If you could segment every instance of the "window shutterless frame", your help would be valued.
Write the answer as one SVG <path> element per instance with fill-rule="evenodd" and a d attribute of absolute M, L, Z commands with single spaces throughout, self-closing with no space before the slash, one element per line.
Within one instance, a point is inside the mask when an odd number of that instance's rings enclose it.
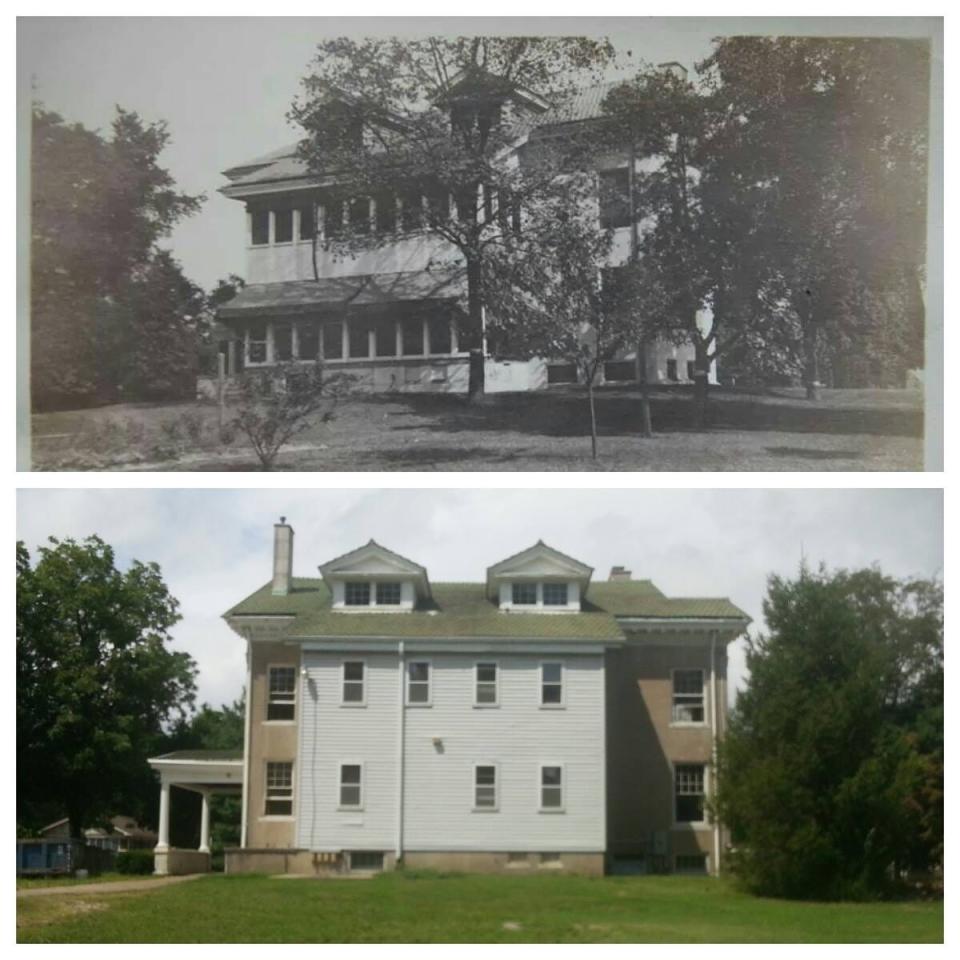
<path fill-rule="evenodd" d="M 409 660 L 406 665 L 406 705 L 417 707 L 426 707 L 432 705 L 432 663 L 428 660 Z"/>
<path fill-rule="evenodd" d="M 338 787 L 337 808 L 341 810 L 363 810 L 364 766 L 362 762 L 344 761 L 338 765 Z"/>
<path fill-rule="evenodd" d="M 499 706 L 499 684 L 500 674 L 499 663 L 495 661 L 478 661 L 474 668 L 474 707 L 490 708 Z"/>
<path fill-rule="evenodd" d="M 674 726 L 707 726 L 706 697 L 707 691 L 704 670 L 699 668 L 687 669 L 676 668 L 671 670 L 671 714 L 670 723 Z"/>
<path fill-rule="evenodd" d="M 292 818 L 293 812 L 293 761 L 266 761 L 264 771 L 264 817 L 275 817 Z"/>
<path fill-rule="evenodd" d="M 473 767 L 473 796 L 472 809 L 476 812 L 497 812 L 499 808 L 499 775 L 497 763 L 475 763 Z"/>
<path fill-rule="evenodd" d="M 675 762 L 671 764 L 673 775 L 673 813 L 672 820 L 675 827 L 702 828 L 709 827 L 706 810 L 706 803 L 710 789 L 708 764 L 704 763 L 689 762 Z M 693 814 L 698 814 L 698 819 L 693 819 Z"/>
<path fill-rule="evenodd" d="M 538 800 L 538 810 L 542 813 L 563 813 L 565 809 L 565 799 L 566 779 L 565 766 L 561 763 L 541 763 L 539 767 Z"/>
<path fill-rule="evenodd" d="M 341 706 L 356 707 L 366 706 L 366 662 L 362 660 L 344 660 L 341 664 Z"/>
<path fill-rule="evenodd" d="M 267 698 L 265 722 L 274 723 L 294 723 L 296 714 L 297 667 L 289 664 L 269 664 L 267 668 Z"/>
<path fill-rule="evenodd" d="M 565 669 L 562 661 L 542 661 L 539 666 L 539 707 L 550 709 L 558 709 L 565 707 Z"/>

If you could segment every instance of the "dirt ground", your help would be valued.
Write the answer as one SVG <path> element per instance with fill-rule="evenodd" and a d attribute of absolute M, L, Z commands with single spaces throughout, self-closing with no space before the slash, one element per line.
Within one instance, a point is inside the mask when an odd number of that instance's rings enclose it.
<path fill-rule="evenodd" d="M 690 394 L 684 387 L 654 390 L 652 401 L 654 439 L 639 438 L 640 409 L 637 392 L 626 388 L 603 388 L 598 393 L 599 459 L 591 460 L 588 407 L 582 390 L 567 387 L 536 393 L 494 395 L 472 405 L 458 396 L 413 394 L 358 397 L 340 405 L 333 423 L 314 422 L 282 451 L 275 469 L 318 471 L 536 471 L 649 470 L 656 471 L 753 470 L 886 471 L 922 469 L 923 393 L 909 390 L 827 390 L 820 401 L 808 402 L 800 390 L 784 389 L 763 394 L 719 389 L 712 391 L 709 428 L 692 430 Z M 225 444 L 220 441 L 215 405 L 200 402 L 159 405 L 134 404 L 33 416 L 34 470 L 258 470 L 260 465 L 241 435 Z"/>

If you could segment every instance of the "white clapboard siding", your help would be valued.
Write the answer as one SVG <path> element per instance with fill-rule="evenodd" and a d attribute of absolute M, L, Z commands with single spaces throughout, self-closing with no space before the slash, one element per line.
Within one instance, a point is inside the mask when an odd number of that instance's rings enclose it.
<path fill-rule="evenodd" d="M 603 662 L 602 656 L 552 657 L 564 660 L 564 709 L 540 709 L 540 657 L 519 655 L 483 656 L 445 655 L 433 657 L 432 707 L 406 709 L 404 848 L 411 851 L 472 850 L 497 851 L 601 851 L 605 848 Z M 499 806 L 497 812 L 473 811 L 473 768 L 475 764 L 496 763 L 498 770 Z M 540 763 L 564 765 L 564 813 L 539 813 Z M 474 665 L 478 659 L 499 661 L 499 708 L 474 707 Z M 435 746 L 432 738 L 441 737 L 441 746 Z"/>
<path fill-rule="evenodd" d="M 338 654 L 305 652 L 303 660 L 307 675 L 302 688 L 303 710 L 299 761 L 297 846 L 315 850 L 369 849 L 390 850 L 395 844 L 397 812 L 396 795 L 397 773 L 397 657 L 393 654 Z M 339 810 L 339 765 L 343 763 L 363 763 L 363 811 Z M 344 660 L 365 660 L 366 706 L 341 706 L 341 665 Z"/>
<path fill-rule="evenodd" d="M 403 847 L 410 851 L 602 851 L 605 847 L 603 655 L 538 656 L 450 654 L 408 655 L 407 659 L 431 661 L 431 705 L 405 707 Z M 396 654 L 343 655 L 305 652 L 306 680 L 303 698 L 297 836 L 297 845 L 311 849 L 394 849 L 397 838 L 398 659 Z M 364 812 L 337 811 L 339 762 L 358 762 L 364 765 Z M 345 659 L 365 659 L 367 666 L 366 707 L 340 706 L 341 663 Z M 539 812 L 540 764 L 561 764 L 564 769 L 564 812 Z M 564 662 L 564 708 L 540 708 L 540 665 L 542 658 Z M 478 659 L 499 663 L 499 707 L 474 707 L 474 666 Z M 499 805 L 495 812 L 473 810 L 474 764 L 497 765 Z"/>

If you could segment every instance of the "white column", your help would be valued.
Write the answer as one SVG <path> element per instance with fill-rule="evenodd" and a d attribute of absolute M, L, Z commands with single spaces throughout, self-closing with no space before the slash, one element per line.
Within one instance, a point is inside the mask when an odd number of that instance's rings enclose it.
<path fill-rule="evenodd" d="M 199 852 L 209 853 L 210 813 L 209 793 L 205 790 L 202 794 L 201 823 L 200 841 Z"/>
<path fill-rule="evenodd" d="M 155 849 L 161 851 L 165 851 L 169 849 L 169 821 L 170 799 L 170 783 L 163 778 L 161 781 L 161 788 L 159 814 L 159 823 L 158 842 Z"/>

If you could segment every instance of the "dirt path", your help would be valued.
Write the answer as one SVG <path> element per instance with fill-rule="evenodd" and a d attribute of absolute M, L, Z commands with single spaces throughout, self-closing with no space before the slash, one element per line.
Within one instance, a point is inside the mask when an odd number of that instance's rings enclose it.
<path fill-rule="evenodd" d="M 55 886 L 17 889 L 17 897 L 30 897 L 71 894 L 75 895 L 128 892 L 157 889 L 174 884 L 196 879 L 207 874 L 195 874 L 172 876 L 147 880 L 136 880 Z"/>

